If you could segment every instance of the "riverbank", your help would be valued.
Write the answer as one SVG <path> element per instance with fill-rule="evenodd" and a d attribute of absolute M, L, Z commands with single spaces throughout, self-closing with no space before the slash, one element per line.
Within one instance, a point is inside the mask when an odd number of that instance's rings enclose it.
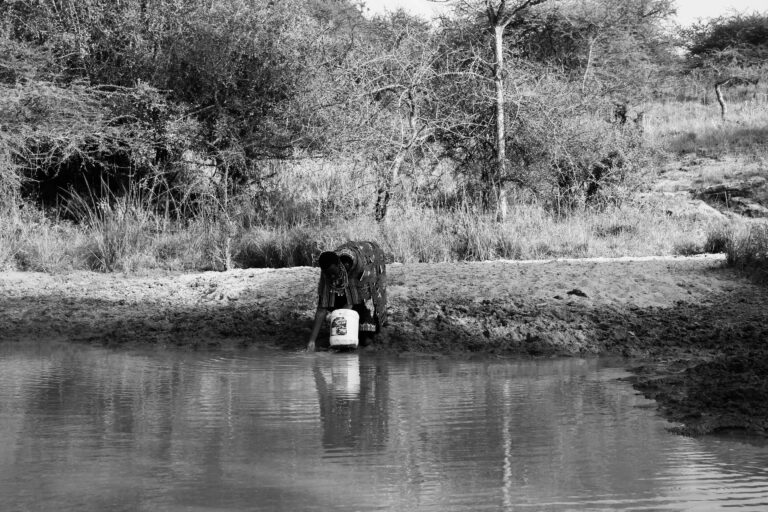
<path fill-rule="evenodd" d="M 768 307 L 768 288 L 751 283 L 724 265 L 719 256 L 688 258 L 599 259 L 527 262 L 506 261 L 389 265 L 390 323 L 376 350 L 439 354 L 468 352 L 498 356 L 623 355 L 634 369 L 633 385 L 658 401 L 664 415 L 683 424 L 681 431 L 694 434 L 741 428 L 758 434 L 768 433 Z M 79 272 L 55 274 L 0 272 L 0 340 L 20 342 L 41 339 L 56 339 L 114 346 L 153 345 L 213 349 L 258 346 L 302 350 L 311 329 L 318 269 L 307 267 L 256 269 L 188 274 L 160 272 L 132 275 Z"/>

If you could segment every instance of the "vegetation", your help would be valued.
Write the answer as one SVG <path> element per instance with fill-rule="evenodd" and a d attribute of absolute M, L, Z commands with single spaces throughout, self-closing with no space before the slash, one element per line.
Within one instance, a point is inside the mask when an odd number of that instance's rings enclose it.
<path fill-rule="evenodd" d="M 431 24 L 400 11 L 367 19 L 357 2 L 324 0 L 271 2 L 178 0 L 108 2 L 95 0 L 57 2 L 22 0 L 0 3 L 0 268 L 50 271 L 83 268 L 105 271 L 132 271 L 150 268 L 183 270 L 311 264 L 318 251 L 349 238 L 376 238 L 398 262 L 699 253 L 717 247 L 740 253 L 730 261 L 760 265 L 762 248 L 752 243 L 712 244 L 718 233 L 739 231 L 694 213 L 668 215 L 667 199 L 646 194 L 659 168 L 670 158 L 735 156 L 765 163 L 768 102 L 764 87 L 767 14 L 737 15 L 674 33 L 668 23 L 675 6 L 668 0 L 566 0 L 498 2 L 455 1 L 453 14 Z M 726 97 L 730 113 L 719 113 L 713 102 Z M 676 44 L 688 49 L 681 58 Z"/>

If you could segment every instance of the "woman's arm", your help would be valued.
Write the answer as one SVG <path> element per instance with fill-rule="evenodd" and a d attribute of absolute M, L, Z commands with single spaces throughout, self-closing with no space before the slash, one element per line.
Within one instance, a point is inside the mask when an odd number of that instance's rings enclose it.
<path fill-rule="evenodd" d="M 316 347 L 316 341 L 327 313 L 324 308 L 317 308 L 315 316 L 313 328 L 307 347 L 307 351 L 315 351 Z"/>

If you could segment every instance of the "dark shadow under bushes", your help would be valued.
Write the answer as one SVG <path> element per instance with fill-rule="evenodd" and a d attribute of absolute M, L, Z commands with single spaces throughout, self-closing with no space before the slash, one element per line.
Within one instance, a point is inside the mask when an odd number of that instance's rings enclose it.
<path fill-rule="evenodd" d="M 298 266 L 313 266 L 314 258 L 322 249 L 314 237 L 313 231 L 308 228 L 296 228 L 289 230 L 279 229 L 261 229 L 250 232 L 240 241 L 233 257 L 235 264 L 242 268 L 278 268 Z"/>

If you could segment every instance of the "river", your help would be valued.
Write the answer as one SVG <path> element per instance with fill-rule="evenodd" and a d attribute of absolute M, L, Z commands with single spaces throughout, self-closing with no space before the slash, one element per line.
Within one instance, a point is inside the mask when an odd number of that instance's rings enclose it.
<path fill-rule="evenodd" d="M 541 510 L 759 510 L 768 510 L 768 444 L 718 437 L 688 438 L 669 433 L 669 425 L 655 413 L 655 404 L 639 395 L 621 378 L 627 375 L 618 361 L 595 359 L 519 360 L 464 360 L 449 358 L 382 356 L 352 353 L 291 353 L 276 351 L 195 352 L 168 350 L 120 350 L 42 342 L 34 345 L 0 344 L 0 511 L 187 511 L 422 510 L 426 511 Z"/>

